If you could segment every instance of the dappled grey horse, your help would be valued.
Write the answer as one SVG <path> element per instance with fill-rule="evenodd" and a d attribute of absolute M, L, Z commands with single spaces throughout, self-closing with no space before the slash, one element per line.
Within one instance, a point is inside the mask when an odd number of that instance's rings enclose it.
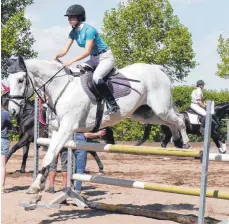
<path fill-rule="evenodd" d="M 55 111 L 57 118 L 57 130 L 53 135 L 47 152 L 43 161 L 42 168 L 36 179 L 29 189 L 27 193 L 38 193 L 44 189 L 50 163 L 53 161 L 65 144 L 72 136 L 73 132 L 86 132 L 90 131 L 94 128 L 96 120 L 96 111 L 97 105 L 85 92 L 82 86 L 79 78 L 70 78 L 63 69 L 63 65 L 57 62 L 33 59 L 24 61 L 22 57 L 18 56 L 18 58 L 13 62 L 8 71 L 10 72 L 10 97 L 15 99 L 19 105 L 33 94 L 34 90 L 41 88 L 45 89 L 45 95 L 48 96 L 50 105 Z M 120 112 L 113 114 L 109 114 L 106 107 L 104 110 L 100 128 L 112 126 L 129 117 L 133 120 L 139 121 L 145 123 L 168 125 L 173 132 L 174 140 L 178 137 L 178 129 L 182 136 L 185 147 L 189 147 L 188 142 L 189 142 L 184 121 L 183 116 L 175 111 L 173 107 L 172 92 L 172 88 L 170 79 L 163 71 L 159 65 L 152 65 L 140 63 L 131 65 L 119 70 L 119 71 L 126 79 L 133 80 L 139 80 L 139 82 L 131 82 L 131 92 L 126 96 L 120 97 L 117 101 L 120 108 Z M 9 111 L 14 114 L 19 114 L 19 106 L 10 100 L 9 105 Z"/>

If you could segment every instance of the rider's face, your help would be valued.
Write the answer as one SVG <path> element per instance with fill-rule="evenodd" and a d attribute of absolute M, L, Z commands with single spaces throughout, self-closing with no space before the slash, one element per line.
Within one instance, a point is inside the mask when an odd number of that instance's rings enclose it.
<path fill-rule="evenodd" d="M 79 22 L 76 16 L 68 16 L 69 23 L 73 26 L 78 26 Z"/>
<path fill-rule="evenodd" d="M 200 85 L 200 88 L 203 89 L 204 87 L 204 85 Z"/>

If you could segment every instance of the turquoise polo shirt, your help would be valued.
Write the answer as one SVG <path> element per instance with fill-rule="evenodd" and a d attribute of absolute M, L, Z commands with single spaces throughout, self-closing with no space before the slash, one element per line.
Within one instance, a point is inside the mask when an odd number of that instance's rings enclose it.
<path fill-rule="evenodd" d="M 93 27 L 89 25 L 84 23 L 84 24 L 81 30 L 73 29 L 72 30 L 69 34 L 69 39 L 75 40 L 77 42 L 78 46 L 85 48 L 86 46 L 86 41 L 89 40 L 94 40 L 94 44 L 92 49 L 91 54 L 92 55 L 96 54 L 108 48 L 107 44 L 105 43 L 99 34 L 97 30 Z"/>

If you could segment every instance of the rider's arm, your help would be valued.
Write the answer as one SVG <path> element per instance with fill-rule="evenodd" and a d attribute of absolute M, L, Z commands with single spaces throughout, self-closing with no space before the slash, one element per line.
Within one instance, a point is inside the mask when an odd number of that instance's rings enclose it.
<path fill-rule="evenodd" d="M 203 108 L 207 107 L 206 106 L 205 104 L 202 100 L 198 100 L 198 105 L 202 107 Z"/>
<path fill-rule="evenodd" d="M 95 133 L 93 133 L 89 132 L 85 133 L 84 134 L 85 137 L 91 139 L 100 137 L 105 135 L 106 133 L 105 129 L 99 131 Z"/>
<path fill-rule="evenodd" d="M 206 106 L 203 101 L 203 94 L 201 89 L 199 88 L 197 88 L 196 93 L 197 102 L 200 107 L 205 108 Z"/>
<path fill-rule="evenodd" d="M 85 50 L 81 55 L 76 57 L 71 60 L 72 63 L 79 61 L 89 56 L 92 50 L 92 48 L 94 44 L 94 40 L 87 40 Z"/>
<path fill-rule="evenodd" d="M 66 44 L 62 50 L 61 48 L 61 51 L 57 53 L 57 54 L 53 59 L 53 60 L 57 60 L 56 59 L 64 56 L 65 55 L 66 55 L 70 48 L 74 40 L 72 39 L 68 39 L 67 43 Z"/>
<path fill-rule="evenodd" d="M 89 56 L 91 53 L 95 40 L 96 34 L 96 30 L 91 28 L 89 30 L 88 28 L 85 34 L 86 41 L 85 50 L 81 55 L 74 58 L 70 61 L 71 63 L 71 64 L 75 62 L 79 61 Z"/>

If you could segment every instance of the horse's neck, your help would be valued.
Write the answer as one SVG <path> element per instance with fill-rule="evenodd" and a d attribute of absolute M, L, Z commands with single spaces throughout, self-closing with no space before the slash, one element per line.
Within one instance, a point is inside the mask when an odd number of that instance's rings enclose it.
<path fill-rule="evenodd" d="M 30 117 L 34 115 L 34 108 L 32 104 L 28 103 L 27 102 L 25 106 L 20 112 L 19 117 L 20 117 L 19 121 L 21 121 L 25 119 L 26 118 Z"/>
<path fill-rule="evenodd" d="M 68 76 L 64 74 L 66 73 L 63 71 L 59 72 L 50 82 L 46 83 L 53 76 L 61 69 L 59 68 L 54 70 L 54 66 L 49 64 L 44 61 L 32 60 L 27 63 L 28 64 L 27 68 L 29 72 L 29 74 L 36 89 L 38 89 L 45 84 L 45 88 L 42 88 L 41 91 L 45 91 L 44 94 L 49 97 L 50 100 L 49 100 L 51 104 L 55 104 L 54 103 L 57 99 L 59 95 L 68 81 Z"/>
<path fill-rule="evenodd" d="M 225 115 L 227 112 L 226 107 L 227 109 L 228 105 L 218 105 L 220 106 L 216 106 L 215 109 L 215 115 L 220 119 L 222 119 Z"/>

